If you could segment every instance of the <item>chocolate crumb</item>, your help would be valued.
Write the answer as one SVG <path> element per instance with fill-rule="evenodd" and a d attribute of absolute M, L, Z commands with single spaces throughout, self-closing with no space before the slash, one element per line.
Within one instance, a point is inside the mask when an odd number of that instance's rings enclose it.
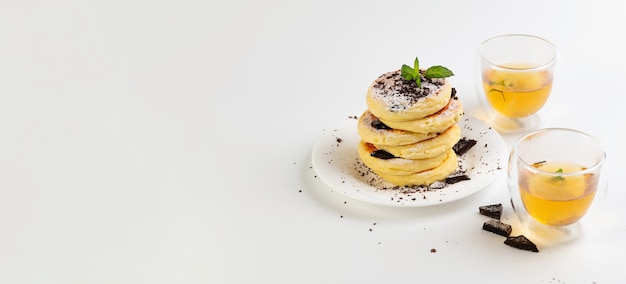
<path fill-rule="evenodd" d="M 518 235 L 520 236 L 509 236 L 504 242 L 505 244 L 518 249 L 525 250 L 533 252 L 539 252 L 537 246 L 523 235 Z"/>
<path fill-rule="evenodd" d="M 438 251 L 434 248 L 433 248 L 429 251 L 432 253 L 436 253 Z"/>

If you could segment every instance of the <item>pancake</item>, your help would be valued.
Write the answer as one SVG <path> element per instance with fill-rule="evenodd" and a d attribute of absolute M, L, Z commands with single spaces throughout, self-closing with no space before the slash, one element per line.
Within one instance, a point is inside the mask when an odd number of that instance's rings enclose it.
<path fill-rule="evenodd" d="M 456 124 L 454 124 L 446 130 L 433 138 L 408 145 L 396 146 L 374 145 L 377 149 L 386 151 L 396 157 L 408 159 L 422 159 L 434 157 L 443 154 L 452 148 L 461 138 L 461 128 Z"/>
<path fill-rule="evenodd" d="M 397 186 L 410 186 L 429 185 L 437 181 L 441 181 L 447 178 L 451 174 L 455 172 L 458 166 L 458 159 L 453 150 L 447 152 L 447 156 L 441 164 L 434 168 L 429 170 L 414 173 L 407 175 L 394 175 L 386 174 L 374 168 L 370 168 L 372 171 L 385 180 Z"/>
<path fill-rule="evenodd" d="M 463 106 L 456 95 L 448 100 L 448 104 L 446 105 L 437 112 L 424 118 L 408 121 L 394 121 L 386 120 L 380 117 L 379 118 L 383 123 L 391 128 L 413 132 L 424 133 L 441 132 L 448 128 L 459 121 L 463 114 Z"/>
<path fill-rule="evenodd" d="M 408 175 L 417 172 L 425 171 L 436 167 L 442 163 L 447 158 L 448 154 L 444 153 L 440 155 L 429 158 L 416 160 L 406 159 L 397 157 L 388 159 L 383 159 L 372 156 L 372 153 L 378 150 L 374 145 L 361 140 L 358 146 L 358 154 L 364 164 L 378 172 L 391 175 Z"/>
<path fill-rule="evenodd" d="M 396 146 L 413 144 L 422 141 L 435 137 L 439 133 L 424 133 L 412 132 L 390 128 L 384 124 L 375 116 L 369 111 L 365 111 L 359 118 L 357 126 L 360 137 L 366 142 L 378 145 L 383 145 Z"/>
<path fill-rule="evenodd" d="M 451 83 L 444 78 L 438 78 L 432 79 L 422 78 L 420 89 L 415 82 L 406 80 L 402 78 L 400 70 L 395 70 L 384 74 L 378 77 L 370 86 L 367 92 L 366 101 L 368 108 L 374 115 L 382 120 L 391 121 L 410 121 L 423 118 L 437 112 L 447 105 L 449 99 L 452 93 L 452 88 Z"/>

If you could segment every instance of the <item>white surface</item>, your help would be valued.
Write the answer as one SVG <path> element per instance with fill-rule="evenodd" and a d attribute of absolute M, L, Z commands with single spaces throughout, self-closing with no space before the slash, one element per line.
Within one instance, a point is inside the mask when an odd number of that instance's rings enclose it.
<path fill-rule="evenodd" d="M 170 1 L 113 0 L 109 1 L 24 1 L 0 1 L 0 283 L 472 283 L 484 278 L 483 283 L 583 283 L 617 283 L 626 278 L 620 259 L 626 254 L 625 182 L 621 180 L 626 141 L 620 129 L 625 100 L 623 88 L 626 43 L 621 29 L 626 23 L 626 3 L 617 1 L 401 1 Z M 477 213 L 478 205 L 508 201 L 504 178 L 499 178 L 491 186 L 457 202 L 422 208 L 391 208 L 351 200 L 329 191 L 311 169 L 310 156 L 314 143 L 327 127 L 350 115 L 359 115 L 365 108 L 365 90 L 377 76 L 411 62 L 418 55 L 423 66 L 442 65 L 454 70 L 453 82 L 468 114 L 480 117 L 472 80 L 474 56 L 480 41 L 502 33 L 531 33 L 553 41 L 560 50 L 560 64 L 550 109 L 544 111 L 544 126 L 575 128 L 589 133 L 606 143 L 610 181 L 605 210 L 588 228 L 588 235 L 572 244 L 543 249 L 538 255 L 503 246 L 503 239 L 480 229 L 485 219 Z M 508 135 L 503 138 L 509 146 L 516 136 Z"/>
<path fill-rule="evenodd" d="M 508 161 L 508 147 L 497 132 L 481 121 L 469 115 L 465 115 L 458 123 L 461 128 L 462 138 L 475 141 L 476 145 L 463 154 L 458 156 L 459 162 L 459 170 L 450 176 L 466 175 L 469 180 L 447 185 L 442 188 L 433 187 L 405 188 L 399 189 L 371 172 L 359 159 L 357 146 L 360 140 L 357 130 L 357 119 L 353 116 L 348 117 L 333 127 L 325 131 L 319 138 L 313 148 L 311 162 L 317 176 L 327 184 L 333 191 L 361 201 L 378 205 L 405 207 L 421 207 L 445 204 L 466 197 L 483 189 L 494 181 L 500 175 L 506 174 L 506 168 Z"/>

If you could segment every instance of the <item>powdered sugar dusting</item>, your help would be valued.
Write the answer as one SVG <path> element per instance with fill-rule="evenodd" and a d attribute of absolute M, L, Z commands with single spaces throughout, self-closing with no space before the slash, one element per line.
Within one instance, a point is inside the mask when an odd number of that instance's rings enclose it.
<path fill-rule="evenodd" d="M 400 70 L 395 70 L 384 74 L 378 77 L 373 83 L 371 88 L 372 94 L 378 100 L 385 103 L 392 112 L 404 110 L 422 101 L 424 97 L 439 92 L 446 83 L 445 78 L 426 78 L 423 76 L 424 70 L 419 70 L 422 75 L 421 80 L 421 88 L 418 88 L 417 84 L 414 80 L 409 81 L 402 78 Z"/>

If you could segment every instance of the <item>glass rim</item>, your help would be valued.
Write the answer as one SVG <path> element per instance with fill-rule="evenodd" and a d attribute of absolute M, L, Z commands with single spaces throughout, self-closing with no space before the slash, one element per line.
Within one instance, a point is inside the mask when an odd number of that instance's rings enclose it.
<path fill-rule="evenodd" d="M 523 71 L 528 71 L 544 69 L 550 66 L 555 64 L 559 56 L 558 50 L 555 44 L 548 40 L 544 38 L 538 36 L 527 34 L 504 34 L 500 35 L 494 36 L 485 40 L 480 44 L 479 53 L 481 59 L 496 67 L 506 70 Z M 509 37 L 528 38 L 532 38 L 544 43 L 551 47 L 554 54 L 547 62 L 536 67 L 522 68 L 511 67 L 496 63 L 488 59 L 483 56 L 482 51 L 486 45 L 492 41 L 502 38 L 511 38 Z"/>
<path fill-rule="evenodd" d="M 546 161 L 542 161 L 530 163 L 523 159 L 518 155 L 516 153 L 516 159 L 521 162 L 524 167 L 534 173 L 539 173 L 539 174 L 557 177 L 558 176 L 562 177 L 583 175 L 594 172 L 603 165 L 606 159 L 606 153 L 604 145 L 597 138 L 579 130 L 567 128 L 545 128 L 529 132 L 517 139 L 512 148 L 515 153 L 519 151 L 518 149 L 521 143 L 527 138 L 541 133 L 559 131 L 573 133 L 583 136 L 593 141 L 597 144 L 601 154 L 601 158 L 591 166 L 579 171 L 564 173 L 550 172 L 539 169 L 533 166 L 533 165 Z"/>

